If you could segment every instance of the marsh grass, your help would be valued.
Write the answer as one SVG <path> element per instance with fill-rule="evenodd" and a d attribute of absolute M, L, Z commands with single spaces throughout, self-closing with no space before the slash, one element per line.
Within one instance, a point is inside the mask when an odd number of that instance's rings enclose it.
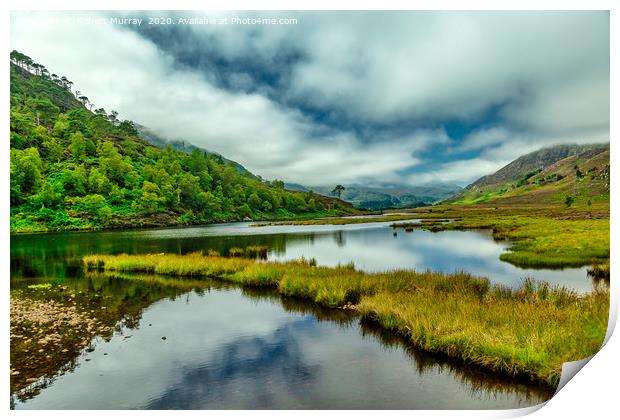
<path fill-rule="evenodd" d="M 500 256 L 501 260 L 522 268 L 549 268 L 578 267 L 591 264 L 602 263 L 609 258 L 610 229 L 609 218 L 609 202 L 587 206 L 583 203 L 570 207 L 548 204 L 544 205 L 524 204 L 486 206 L 488 205 L 468 205 L 436 206 L 429 208 L 418 208 L 407 214 L 386 214 L 382 217 L 364 218 L 331 218 L 261 223 L 252 226 L 293 225 L 336 225 L 381 222 L 396 222 L 390 225 L 396 229 L 401 228 L 410 233 L 417 229 L 424 229 L 434 232 L 446 230 L 491 230 L 494 240 L 512 241 L 512 246 Z"/>
<path fill-rule="evenodd" d="M 488 279 L 463 272 L 445 273 L 398 270 L 376 273 L 367 273 L 358 270 L 352 265 L 343 265 L 331 268 L 316 266 L 316 261 L 303 259 L 287 262 L 263 262 L 246 258 L 210 256 L 195 253 L 186 255 L 159 254 L 153 255 L 94 255 L 83 258 L 86 267 L 115 271 L 132 271 L 188 277 L 200 276 L 215 277 L 244 286 L 271 288 L 285 296 L 305 298 L 325 307 L 355 309 L 365 318 L 402 335 L 417 347 L 490 370 L 552 386 L 557 386 L 563 362 L 580 359 L 591 355 L 599 349 L 606 333 L 609 304 L 608 290 L 600 289 L 582 296 L 567 288 L 555 287 L 526 278 L 517 289 L 491 285 Z"/>
<path fill-rule="evenodd" d="M 595 279 L 599 279 L 610 280 L 610 261 L 608 260 L 602 263 L 596 263 L 591 266 L 587 271 L 588 275 Z"/>
<path fill-rule="evenodd" d="M 562 362 L 581 359 L 593 354 L 599 349 L 606 332 L 610 296 L 604 291 L 596 291 L 589 295 L 579 297 L 570 291 L 542 286 L 533 286 L 527 282 L 518 289 L 509 292 L 506 288 L 492 288 L 480 298 L 472 295 L 435 292 L 423 288 L 419 293 L 392 293 L 384 291 L 365 297 L 357 307 L 361 314 L 388 329 L 406 335 L 415 346 L 427 351 L 441 354 L 494 371 L 554 386 L 559 382 Z"/>
<path fill-rule="evenodd" d="M 428 221 L 411 223 L 397 223 L 390 225 L 396 229 L 402 228 L 408 231 L 415 229 L 426 229 L 434 232 L 446 230 L 491 230 L 494 239 L 513 242 L 507 251 L 500 256 L 501 260 L 522 268 L 548 268 L 579 267 L 584 265 L 602 262 L 609 258 L 610 234 L 609 219 L 564 219 L 538 216 L 514 215 L 496 215 L 490 212 L 479 213 L 447 222 Z"/>
<path fill-rule="evenodd" d="M 393 221 L 408 220 L 416 218 L 416 215 L 402 214 L 386 214 L 385 216 L 379 217 L 345 217 L 323 218 L 316 219 L 296 220 L 279 221 L 256 223 L 249 226 L 254 227 L 279 226 L 282 225 L 341 225 L 354 224 L 367 223 L 388 222 Z"/>

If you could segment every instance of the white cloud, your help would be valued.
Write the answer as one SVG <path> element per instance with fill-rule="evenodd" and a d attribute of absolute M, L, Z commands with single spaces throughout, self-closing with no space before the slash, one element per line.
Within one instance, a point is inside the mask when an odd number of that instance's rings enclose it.
<path fill-rule="evenodd" d="M 428 171 L 422 174 L 415 174 L 410 176 L 409 182 L 414 183 L 445 182 L 461 184 L 463 186 L 480 177 L 494 172 L 509 163 L 511 160 L 499 160 L 484 158 L 473 158 L 460 160 L 439 165 L 436 169 Z"/>
<path fill-rule="evenodd" d="M 433 145 L 446 145 L 442 155 L 433 158 L 441 162 L 433 172 L 408 178 L 413 183 L 421 179 L 466 182 L 492 171 L 521 154 L 546 145 L 568 141 L 579 142 L 609 141 L 609 15 L 605 12 L 543 12 L 283 13 L 300 19 L 296 26 L 251 26 L 191 27 L 196 33 L 208 38 L 208 46 L 229 59 L 245 58 L 267 67 L 274 66 L 282 51 L 296 51 L 302 59 L 291 63 L 279 94 L 281 102 L 264 95 L 260 85 L 256 93 L 230 92 L 214 84 L 210 75 L 177 68 L 171 57 L 133 31 L 105 25 L 79 25 L 46 21 L 50 13 L 13 13 L 11 32 L 13 48 L 23 51 L 55 72 L 69 77 L 96 105 L 114 110 L 171 138 L 181 138 L 223 154 L 265 177 L 303 183 L 402 182 L 398 173 L 421 162 L 420 152 Z M 285 104 L 304 103 L 363 124 L 370 123 L 389 128 L 375 136 L 327 127 Z M 448 119 L 473 119 L 493 106 L 499 106 L 504 122 L 475 131 L 459 145 L 436 127 Z M 257 81 L 242 71 L 227 75 L 232 86 L 243 90 Z M 480 150 L 479 157 L 451 162 L 451 153 Z M 419 127 L 403 135 L 400 122 Z"/>
<path fill-rule="evenodd" d="M 24 51 L 38 61 L 47 64 L 54 72 L 67 75 L 96 105 L 119 111 L 121 116 L 152 128 L 170 138 L 181 138 L 220 153 L 243 164 L 252 171 L 268 178 L 285 178 L 290 182 L 313 183 L 353 182 L 363 178 L 394 177 L 394 172 L 417 163 L 411 154 L 435 141 L 446 141 L 445 133 L 422 130 L 403 138 L 388 138 L 380 144 L 364 142 L 351 133 L 336 131 L 314 123 L 296 110 L 285 108 L 265 97 L 258 94 L 232 93 L 212 85 L 197 73 L 175 70 L 169 57 L 160 52 L 154 45 L 133 32 L 104 25 L 94 26 L 62 25 L 28 15 L 21 15 L 12 22 L 13 48 Z M 51 38 L 55 47 L 49 48 Z"/>

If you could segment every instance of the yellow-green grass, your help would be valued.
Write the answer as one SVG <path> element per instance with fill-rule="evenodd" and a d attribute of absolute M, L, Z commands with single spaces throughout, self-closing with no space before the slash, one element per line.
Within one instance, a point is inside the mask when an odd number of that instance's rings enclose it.
<path fill-rule="evenodd" d="M 553 386 L 557 385 L 560 377 L 562 363 L 583 358 L 593 354 L 599 349 L 606 332 L 608 318 L 609 296 L 606 291 L 601 290 L 585 296 L 577 297 L 565 291 L 549 290 L 540 294 L 540 287 L 532 288 L 524 285 L 515 293 L 504 295 L 495 288 L 480 297 L 451 293 L 439 293 L 423 289 L 416 293 L 402 293 L 380 292 L 364 298 L 357 307 L 362 315 L 375 321 L 385 328 L 402 333 L 416 346 L 425 350 L 457 358 L 465 362 L 514 376 L 521 376 Z"/>
<path fill-rule="evenodd" d="M 153 255 L 95 255 L 84 257 L 86 267 L 115 271 L 132 271 L 181 276 L 203 276 L 214 277 L 246 286 L 271 288 L 284 295 L 308 299 L 326 307 L 353 309 L 387 329 L 401 333 L 419 348 L 451 357 L 492 371 L 525 378 L 553 387 L 557 385 L 562 363 L 590 356 L 600 348 L 606 332 L 609 306 L 608 289 L 602 288 L 586 295 L 578 295 L 573 291 L 527 280 L 517 289 L 490 285 L 489 279 L 462 272 L 451 273 L 421 272 L 406 270 L 371 273 L 356 270 L 352 265 L 333 267 L 317 267 L 314 261 L 303 260 L 287 262 L 261 262 L 244 258 L 209 256 L 197 253 L 186 255 L 161 254 Z"/>
<path fill-rule="evenodd" d="M 492 230 L 495 239 L 512 241 L 512 245 L 499 259 L 521 267 L 541 267 L 558 268 L 571 266 L 575 267 L 599 263 L 609 258 L 610 227 L 609 222 L 609 202 L 589 204 L 579 203 L 571 207 L 555 204 L 531 205 L 532 204 L 488 205 L 442 205 L 408 210 L 408 214 L 387 214 L 383 217 L 363 218 L 344 218 L 301 220 L 258 224 L 253 226 L 284 225 L 299 225 L 352 224 L 393 221 L 393 228 L 403 228 L 410 233 L 415 227 L 433 231 L 450 230 Z M 404 222 L 409 219 L 421 219 L 420 221 Z"/>
<path fill-rule="evenodd" d="M 610 280 L 610 262 L 608 259 L 607 261 L 600 263 L 593 264 L 587 271 L 590 276 L 596 279 L 605 279 Z"/>
<path fill-rule="evenodd" d="M 253 224 L 249 226 L 256 227 L 274 226 L 285 225 L 340 225 L 365 223 L 388 222 L 392 221 L 409 220 L 416 217 L 409 214 L 386 214 L 385 216 L 379 217 L 355 217 L 325 218 L 298 220 L 278 221 Z"/>
<path fill-rule="evenodd" d="M 506 253 L 500 256 L 501 260 L 523 267 L 556 267 L 579 266 L 600 262 L 608 259 L 610 250 L 610 224 L 609 219 L 561 219 L 548 217 L 516 215 L 512 216 L 492 215 L 490 214 L 469 216 L 454 220 L 448 223 L 405 223 L 393 224 L 393 228 L 415 228 L 428 229 L 432 231 L 490 229 L 495 239 L 513 241 Z"/>

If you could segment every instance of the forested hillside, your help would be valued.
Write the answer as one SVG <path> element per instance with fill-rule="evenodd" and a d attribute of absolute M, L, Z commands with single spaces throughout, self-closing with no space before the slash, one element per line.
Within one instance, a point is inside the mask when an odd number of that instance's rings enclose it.
<path fill-rule="evenodd" d="M 21 53 L 13 51 L 11 55 L 10 142 L 11 155 L 10 172 L 11 230 L 16 232 L 175 225 L 276 217 L 293 217 L 299 215 L 339 215 L 355 211 L 347 203 L 309 193 L 287 191 L 281 181 L 268 182 L 237 170 L 234 164 L 225 162 L 221 157 L 195 149 L 191 153 L 152 145 L 140 138 L 132 121 L 118 121 L 118 113 L 95 107 L 86 96 L 73 89 L 73 83 L 65 77 L 59 77 Z"/>

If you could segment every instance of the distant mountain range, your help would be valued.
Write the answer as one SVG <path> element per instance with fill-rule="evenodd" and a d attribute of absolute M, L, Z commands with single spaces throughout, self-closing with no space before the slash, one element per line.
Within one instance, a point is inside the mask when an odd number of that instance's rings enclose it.
<path fill-rule="evenodd" d="M 341 199 L 352 203 L 355 207 L 376 210 L 418 207 L 435 203 L 462 191 L 462 188 L 456 185 L 435 183 L 418 186 L 392 185 L 369 187 L 357 185 L 344 185 L 346 189 L 342 192 Z M 290 190 L 303 191 L 309 191 L 328 196 L 332 196 L 331 192 L 334 186 L 306 186 L 298 184 L 288 183 L 284 187 Z"/>
<path fill-rule="evenodd" d="M 468 186 L 461 192 L 444 201 L 451 203 L 483 203 L 487 202 L 516 203 L 553 203 L 571 201 L 588 201 L 609 200 L 610 165 L 609 144 L 600 144 L 584 145 L 568 144 L 544 148 L 520 157 L 494 173 L 483 177 Z"/>
<path fill-rule="evenodd" d="M 375 187 L 368 187 L 357 185 L 345 185 L 345 189 L 340 198 L 356 207 L 373 210 L 381 210 L 385 209 L 418 207 L 434 203 L 460 192 L 462 188 L 456 185 L 444 184 L 437 183 L 414 187 L 401 185 L 394 185 Z M 186 141 L 166 138 L 147 127 L 134 123 L 140 137 L 152 144 L 161 147 L 171 146 L 173 149 L 188 152 L 197 149 L 211 155 L 220 157 L 223 162 L 229 162 L 234 164 L 238 171 L 250 176 L 254 176 L 242 165 L 226 158 L 218 153 L 194 145 Z M 292 191 L 314 192 L 327 197 L 333 197 L 331 191 L 334 186 L 308 186 L 292 183 L 285 183 L 285 188 Z"/>
<path fill-rule="evenodd" d="M 357 208 L 373 210 L 379 210 L 420 207 L 440 202 L 460 204 L 475 204 L 488 202 L 517 203 L 530 203 L 565 202 L 569 196 L 571 201 L 586 201 L 609 200 L 609 144 L 596 144 L 588 145 L 564 144 L 546 148 L 521 156 L 496 172 L 482 177 L 463 189 L 459 185 L 438 183 L 415 186 L 388 184 L 371 187 L 353 184 L 347 185 L 340 198 Z M 187 152 L 197 149 L 210 155 L 219 157 L 225 163 L 231 162 L 239 172 L 254 177 L 243 165 L 230 160 L 215 152 L 194 145 L 183 140 L 176 140 L 165 138 L 147 127 L 136 124 L 139 136 L 150 143 L 161 147 L 170 146 L 174 149 Z M 334 186 L 322 185 L 309 186 L 295 183 L 285 183 L 285 189 L 292 191 L 313 192 L 322 196 L 334 198 L 331 192 Z"/>

